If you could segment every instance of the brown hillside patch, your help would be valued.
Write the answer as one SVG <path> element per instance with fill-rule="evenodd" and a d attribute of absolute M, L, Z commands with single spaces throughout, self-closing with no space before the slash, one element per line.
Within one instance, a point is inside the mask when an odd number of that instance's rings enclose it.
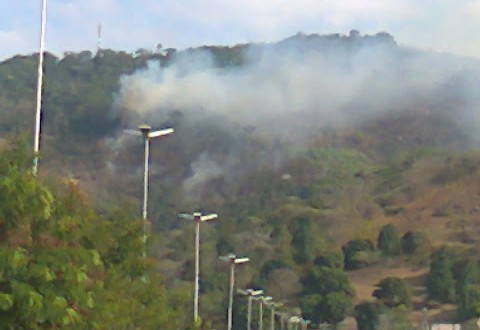
<path fill-rule="evenodd" d="M 401 259 L 392 259 L 384 263 L 371 266 L 363 269 L 346 272 L 355 289 L 356 293 L 355 304 L 363 300 L 373 300 L 372 294 L 376 287 L 375 285 L 383 279 L 387 277 L 397 277 L 402 279 L 411 285 L 414 290 L 414 294 L 423 293 L 423 280 L 428 271 L 428 267 L 419 268 L 411 266 Z"/>

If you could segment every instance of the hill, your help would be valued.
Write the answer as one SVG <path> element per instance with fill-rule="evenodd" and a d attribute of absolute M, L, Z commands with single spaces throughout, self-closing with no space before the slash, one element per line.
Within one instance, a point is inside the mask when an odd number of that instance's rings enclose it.
<path fill-rule="evenodd" d="M 237 286 L 261 287 L 276 300 L 284 300 L 289 307 L 301 307 L 304 316 L 336 324 L 365 299 L 374 301 L 379 314 L 395 319 L 401 315 L 398 308 L 371 294 L 384 277 L 415 278 L 413 305 L 407 307 L 419 311 L 425 306 L 434 308 L 436 303 L 455 303 L 460 311 L 455 317 L 461 320 L 476 316 L 476 274 L 467 280 L 456 276 L 456 292 L 444 301 L 434 297 L 424 287 L 430 272 L 430 254 L 445 245 L 451 254 L 454 266 L 471 259 L 479 249 L 477 216 L 480 196 L 477 110 L 480 61 L 411 49 L 398 45 L 388 33 L 361 36 L 356 30 L 347 35 L 308 35 L 300 33 L 275 43 L 201 47 L 184 50 L 139 51 L 134 54 L 104 49 L 96 52 L 67 53 L 62 57 L 46 54 L 40 181 L 50 184 L 61 176 L 75 179 L 100 216 L 119 204 L 138 210 L 142 197 L 143 141 L 122 132 L 145 122 L 156 128 L 174 127 L 175 134 L 151 143 L 150 202 L 149 218 L 152 231 L 148 255 L 160 261 L 156 266 L 170 290 L 191 286 L 193 273 L 193 228 L 177 220 L 178 212 L 206 211 L 220 213 L 219 221 L 202 229 L 202 316 L 216 326 L 224 320 L 222 305 L 226 298 L 228 275 L 217 256 L 232 252 L 250 257 L 252 262 L 241 270 Z M 32 55 L 15 57 L 0 63 L 0 132 L 9 142 L 16 135 L 32 131 L 36 57 Z M 379 234 L 389 224 L 394 226 L 402 243 L 416 248 L 389 255 L 379 245 Z M 344 271 L 354 289 L 342 284 L 334 291 L 317 284 L 332 277 L 342 283 Z M 472 284 L 468 304 L 461 286 L 466 283 Z M 362 248 L 350 251 L 349 243 L 360 241 Z M 407 233 L 422 238 L 413 244 Z M 391 271 L 393 260 L 402 260 Z M 411 314 L 417 324 L 419 312 Z"/>

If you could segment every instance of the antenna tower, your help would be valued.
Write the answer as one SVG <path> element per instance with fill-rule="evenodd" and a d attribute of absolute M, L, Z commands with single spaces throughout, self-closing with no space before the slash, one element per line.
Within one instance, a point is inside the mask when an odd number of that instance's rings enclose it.
<path fill-rule="evenodd" d="M 97 26 L 97 52 L 100 51 L 102 42 L 102 26 L 100 22 Z"/>

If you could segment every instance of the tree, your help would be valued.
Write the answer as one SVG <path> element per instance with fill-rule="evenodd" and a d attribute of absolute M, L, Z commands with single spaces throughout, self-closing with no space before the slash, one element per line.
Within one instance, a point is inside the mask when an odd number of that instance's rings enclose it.
<path fill-rule="evenodd" d="M 382 228 L 379 234 L 377 242 L 377 249 L 381 251 L 385 256 L 391 257 L 397 255 L 401 252 L 401 244 L 400 237 L 396 228 L 393 224 L 388 224 Z"/>
<path fill-rule="evenodd" d="M 351 298 L 343 292 L 337 291 L 332 291 L 323 296 L 318 294 L 312 294 L 303 296 L 301 302 L 302 316 L 306 319 L 308 319 L 315 323 L 319 324 L 324 322 L 335 325 L 344 320 L 350 311 L 352 305 Z"/>
<path fill-rule="evenodd" d="M 346 244 L 342 246 L 342 250 L 344 254 L 345 258 L 345 270 L 352 270 L 362 268 L 368 266 L 369 261 L 358 257 L 360 253 L 365 253 L 369 254 L 375 251 L 375 247 L 371 241 L 363 239 L 352 240 L 347 242 Z"/>
<path fill-rule="evenodd" d="M 355 306 L 354 311 L 354 316 L 357 323 L 358 330 L 376 330 L 379 323 L 379 315 L 381 314 L 381 310 L 378 304 L 370 302 L 363 302 Z"/>
<path fill-rule="evenodd" d="M 399 278 L 395 277 L 387 277 L 379 282 L 376 286 L 379 288 L 375 290 L 372 295 L 383 302 L 386 306 L 391 307 L 395 307 L 400 305 L 404 305 L 407 307 L 409 307 L 411 303 L 411 294 L 410 289 L 404 281 Z"/>
<path fill-rule="evenodd" d="M 478 263 L 476 260 L 463 260 L 456 263 L 454 268 L 457 270 L 455 278 L 456 280 L 456 290 L 458 298 L 457 306 L 458 308 L 458 314 L 461 319 L 467 319 L 480 316 L 480 281 L 478 275 L 479 274 Z"/>
<path fill-rule="evenodd" d="M 430 270 L 427 276 L 426 284 L 427 292 L 429 297 L 443 303 L 452 302 L 455 297 L 455 283 L 452 271 L 453 259 L 446 249 L 442 248 L 432 254 L 431 259 Z"/>
<path fill-rule="evenodd" d="M 319 255 L 315 258 L 314 263 L 317 266 L 323 266 L 332 268 L 336 268 L 343 269 L 344 267 L 344 255 L 342 250 L 338 251 L 333 251 L 324 253 Z"/>
<path fill-rule="evenodd" d="M 401 240 L 402 250 L 403 253 L 411 258 L 411 261 L 422 264 L 426 263 L 430 256 L 432 247 L 431 243 L 426 235 L 420 232 L 416 232 L 408 231 L 403 236 Z"/>
<path fill-rule="evenodd" d="M 315 267 L 303 278 L 304 290 L 307 296 L 303 301 L 303 305 L 302 309 L 305 309 L 305 313 L 313 317 L 312 321 L 318 323 L 327 322 L 332 324 L 336 324 L 344 319 L 351 307 L 351 300 L 354 295 L 354 291 L 346 275 L 342 269 L 325 267 Z"/>
<path fill-rule="evenodd" d="M 161 279 L 153 267 L 156 262 L 142 257 L 142 221 L 130 217 L 131 213 L 125 211 L 102 216 L 97 215 L 82 196 L 74 182 L 70 181 L 58 193 L 53 193 L 19 163 L 15 157 L 8 161 L 2 161 L 8 153 L 3 153 L 0 163 L 0 237 L 0 267 L 2 271 L 0 282 L 0 322 L 5 329 L 103 329 L 108 325 L 108 329 L 128 329 L 181 328 L 178 317 L 184 308 L 184 293 L 171 293 L 166 290 Z"/>

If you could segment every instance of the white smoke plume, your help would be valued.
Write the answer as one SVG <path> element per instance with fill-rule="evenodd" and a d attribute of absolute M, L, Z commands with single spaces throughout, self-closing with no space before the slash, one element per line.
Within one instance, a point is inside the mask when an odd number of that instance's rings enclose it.
<path fill-rule="evenodd" d="M 201 192 L 199 189 L 207 182 L 212 179 L 217 178 L 225 174 L 224 169 L 207 154 L 209 153 L 203 152 L 191 165 L 191 169 L 192 173 L 183 183 L 183 187 L 184 189 L 191 199 L 198 199 L 199 195 Z"/>
<path fill-rule="evenodd" d="M 423 107 L 440 111 L 453 111 L 460 120 L 471 123 L 477 121 L 478 85 L 468 83 L 473 79 L 478 83 L 480 75 L 480 63 L 447 55 L 412 50 L 398 46 L 388 34 L 360 37 L 356 31 L 347 36 L 309 36 L 300 34 L 273 45 L 252 45 L 244 48 L 242 65 L 219 69 L 208 50 L 198 50 L 179 53 L 176 62 L 166 67 L 157 62 L 149 64 L 147 68 L 122 78 L 114 106 L 122 112 L 123 119 L 137 124 L 146 118 L 150 121 L 164 122 L 171 111 L 179 111 L 186 117 L 202 116 L 206 114 L 224 116 L 231 122 L 246 127 L 254 127 L 257 134 L 275 139 L 291 139 L 303 142 L 307 141 L 309 135 L 325 126 L 361 124 L 378 115 Z M 227 173 L 226 165 L 210 161 L 203 153 L 191 166 L 192 175 L 183 183 L 187 190 L 194 191 L 196 186 L 212 178 Z M 461 99 L 455 105 L 455 109 L 451 109 L 450 99 Z"/>
<path fill-rule="evenodd" d="M 183 54 L 175 64 L 165 68 L 156 63 L 150 63 L 147 69 L 122 78 L 117 104 L 125 111 L 141 116 L 162 118 L 165 114 L 173 110 L 193 112 L 199 109 L 228 116 L 232 120 L 248 125 L 254 125 L 272 131 L 279 120 L 296 116 L 306 116 L 323 124 L 343 123 L 359 118 L 350 109 L 356 106 L 363 117 L 408 106 L 413 95 L 416 102 L 425 95 L 431 96 L 454 76 L 468 70 L 462 62 L 449 59 L 445 56 L 419 52 L 409 54 L 406 49 L 398 49 L 392 41 L 365 44 L 361 44 L 362 37 L 349 36 L 342 39 L 348 46 L 337 47 L 334 42 L 323 48 L 313 47 L 299 50 L 294 42 L 279 46 L 255 46 L 246 57 L 246 64 L 240 67 L 225 69 L 217 69 L 210 54 L 206 50 Z"/>

